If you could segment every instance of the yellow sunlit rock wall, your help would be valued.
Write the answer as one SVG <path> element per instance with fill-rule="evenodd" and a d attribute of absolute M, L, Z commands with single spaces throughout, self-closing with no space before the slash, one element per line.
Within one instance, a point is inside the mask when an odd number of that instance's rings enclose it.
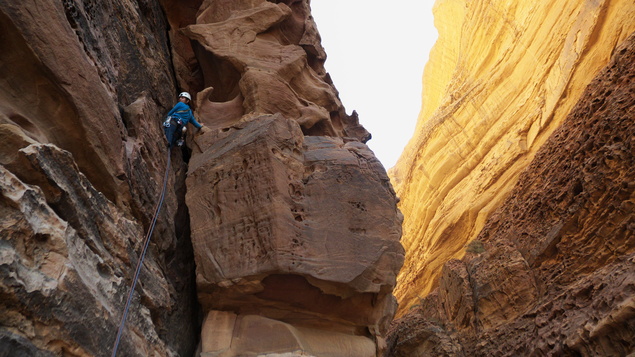
<path fill-rule="evenodd" d="M 396 293 L 402 313 L 434 288 L 442 265 L 450 259 L 463 257 L 467 245 L 480 232 L 487 217 L 504 199 L 540 146 L 562 122 L 592 78 L 607 64 L 614 49 L 635 30 L 635 2 L 631 0 L 598 0 L 594 1 L 544 0 L 535 1 L 507 0 L 477 1 L 455 0 L 437 0 L 433 10 L 439 38 L 432 51 L 423 78 L 422 108 L 415 133 L 390 175 L 400 200 L 400 208 L 405 217 L 402 243 L 406 249 L 406 261 L 399 276 Z"/>

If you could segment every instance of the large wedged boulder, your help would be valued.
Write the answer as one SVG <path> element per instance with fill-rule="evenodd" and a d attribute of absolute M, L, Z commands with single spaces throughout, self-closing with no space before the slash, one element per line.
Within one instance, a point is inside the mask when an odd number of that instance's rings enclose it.
<path fill-rule="evenodd" d="M 326 56 L 310 12 L 309 1 L 206 0 L 188 2 L 188 6 L 175 7 L 165 0 L 173 48 L 177 81 L 194 95 L 196 117 L 206 126 L 200 135 L 192 135 L 188 141 L 192 154 L 188 170 L 186 203 L 189 208 L 191 230 L 197 268 L 197 293 L 206 317 L 232 311 L 240 322 L 256 315 L 272 320 L 284 330 L 316 329 L 335 338 L 341 333 L 345 340 L 370 342 L 376 354 L 384 348 L 383 335 L 397 305 L 392 294 L 396 274 L 402 264 L 403 250 L 399 243 L 401 216 L 395 205 L 397 201 L 383 167 L 363 143 L 371 136 L 359 123 L 356 113 L 347 114 L 324 67 Z M 228 328 L 221 334 L 230 336 L 232 349 L 227 355 L 244 355 L 237 342 L 259 339 L 259 333 Z M 299 343 L 301 353 L 319 353 L 297 341 L 305 339 L 280 337 L 284 353 L 297 353 Z M 207 345 L 224 345 L 204 332 L 202 339 L 203 353 L 221 353 Z M 251 354 L 279 353 L 279 349 L 249 343 Z M 356 355 L 355 349 L 343 349 L 341 353 Z"/>
<path fill-rule="evenodd" d="M 278 325 L 330 331 L 335 336 L 348 335 L 353 342 L 362 336 L 373 344 L 381 340 L 396 306 L 391 293 L 403 256 L 403 249 L 399 243 L 401 216 L 396 208 L 396 199 L 381 164 L 363 143 L 329 137 L 303 137 L 299 123 L 278 114 L 246 120 L 224 131 L 196 138 L 202 152 L 192 158 L 188 173 L 186 202 L 190 208 L 192 236 L 195 254 L 199 299 L 205 310 L 217 315 L 222 311 L 234 311 L 241 320 L 252 314 L 276 320 Z M 254 339 L 250 329 L 231 338 Z M 293 352 L 297 342 L 289 343 L 286 352 Z M 260 353 L 277 351 L 263 349 Z"/>

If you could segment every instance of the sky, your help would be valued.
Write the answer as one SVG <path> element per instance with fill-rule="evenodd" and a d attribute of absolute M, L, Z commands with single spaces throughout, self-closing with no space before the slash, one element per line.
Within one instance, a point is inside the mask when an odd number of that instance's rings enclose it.
<path fill-rule="evenodd" d="M 422 79 L 423 71 L 430 50 L 437 38 L 437 32 L 433 25 L 432 8 L 435 0 L 406 0 L 395 2 L 372 0 L 311 0 L 311 9 L 327 55 L 325 66 L 339 92 L 341 100 L 349 116 L 354 109 L 359 115 L 360 123 L 372 134 L 372 138 L 367 144 L 387 169 L 394 166 L 404 147 L 412 136 L 421 107 Z"/>

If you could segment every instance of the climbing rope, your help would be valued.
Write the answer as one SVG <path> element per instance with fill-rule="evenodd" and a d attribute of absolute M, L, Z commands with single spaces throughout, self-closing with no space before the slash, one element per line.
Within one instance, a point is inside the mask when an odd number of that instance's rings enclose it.
<path fill-rule="evenodd" d="M 156 224 L 156 222 L 164 200 L 169 174 L 171 153 L 171 145 L 168 148 L 168 155 L 166 168 L 164 176 L 163 185 L 159 201 L 157 204 L 152 222 L 145 237 L 143 249 L 137 264 L 135 273 L 129 292 L 123 315 L 121 320 L 111 356 L 115 357 L 117 353 L 118 348 L 124 328 L 125 323 L 138 279 L 144 258 L 146 254 L 152 234 Z"/>

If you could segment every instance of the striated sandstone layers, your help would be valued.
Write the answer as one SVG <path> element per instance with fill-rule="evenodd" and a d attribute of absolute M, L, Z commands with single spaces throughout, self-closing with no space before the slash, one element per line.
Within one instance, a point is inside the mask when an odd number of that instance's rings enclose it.
<path fill-rule="evenodd" d="M 517 356 L 521 355 L 592 356 L 628 356 L 635 351 L 635 33 L 616 50 L 612 60 L 588 86 L 567 118 L 542 146 L 503 203 L 490 217 L 462 260 L 451 260 L 443 266 L 437 289 L 422 300 L 419 305 L 394 324 L 389 340 L 389 356 Z"/>
<path fill-rule="evenodd" d="M 391 174 L 404 216 L 404 236 L 402 241 L 407 252 L 404 267 L 399 276 L 395 294 L 400 302 L 401 315 L 438 285 L 442 266 L 450 259 L 462 257 L 468 243 L 479 234 L 493 211 L 500 206 L 516 183 L 520 173 L 531 161 L 550 134 L 560 126 L 588 83 L 608 62 L 615 49 L 635 28 L 635 2 L 628 0 L 604 1 L 589 1 L 531 2 L 438 0 L 434 8 L 436 25 L 439 31 L 439 39 L 432 51 L 424 73 L 423 107 L 414 136 Z"/>
<path fill-rule="evenodd" d="M 209 129 L 191 140 L 192 153 L 186 183 L 195 260 L 198 298 L 205 316 L 201 336 L 201 356 L 255 356 L 270 353 L 323 356 L 375 356 L 383 352 L 385 333 L 397 307 L 392 292 L 404 257 L 400 242 L 402 217 L 396 207 L 397 200 L 384 169 L 365 143 L 371 136 L 357 121 L 357 114 L 347 115 L 323 66 L 326 57 L 310 13 L 309 1 L 210 0 L 202 2 L 189 25 L 180 24 L 171 34 L 179 61 L 194 63 L 194 75 L 178 77 L 196 94 L 197 116 Z"/>

